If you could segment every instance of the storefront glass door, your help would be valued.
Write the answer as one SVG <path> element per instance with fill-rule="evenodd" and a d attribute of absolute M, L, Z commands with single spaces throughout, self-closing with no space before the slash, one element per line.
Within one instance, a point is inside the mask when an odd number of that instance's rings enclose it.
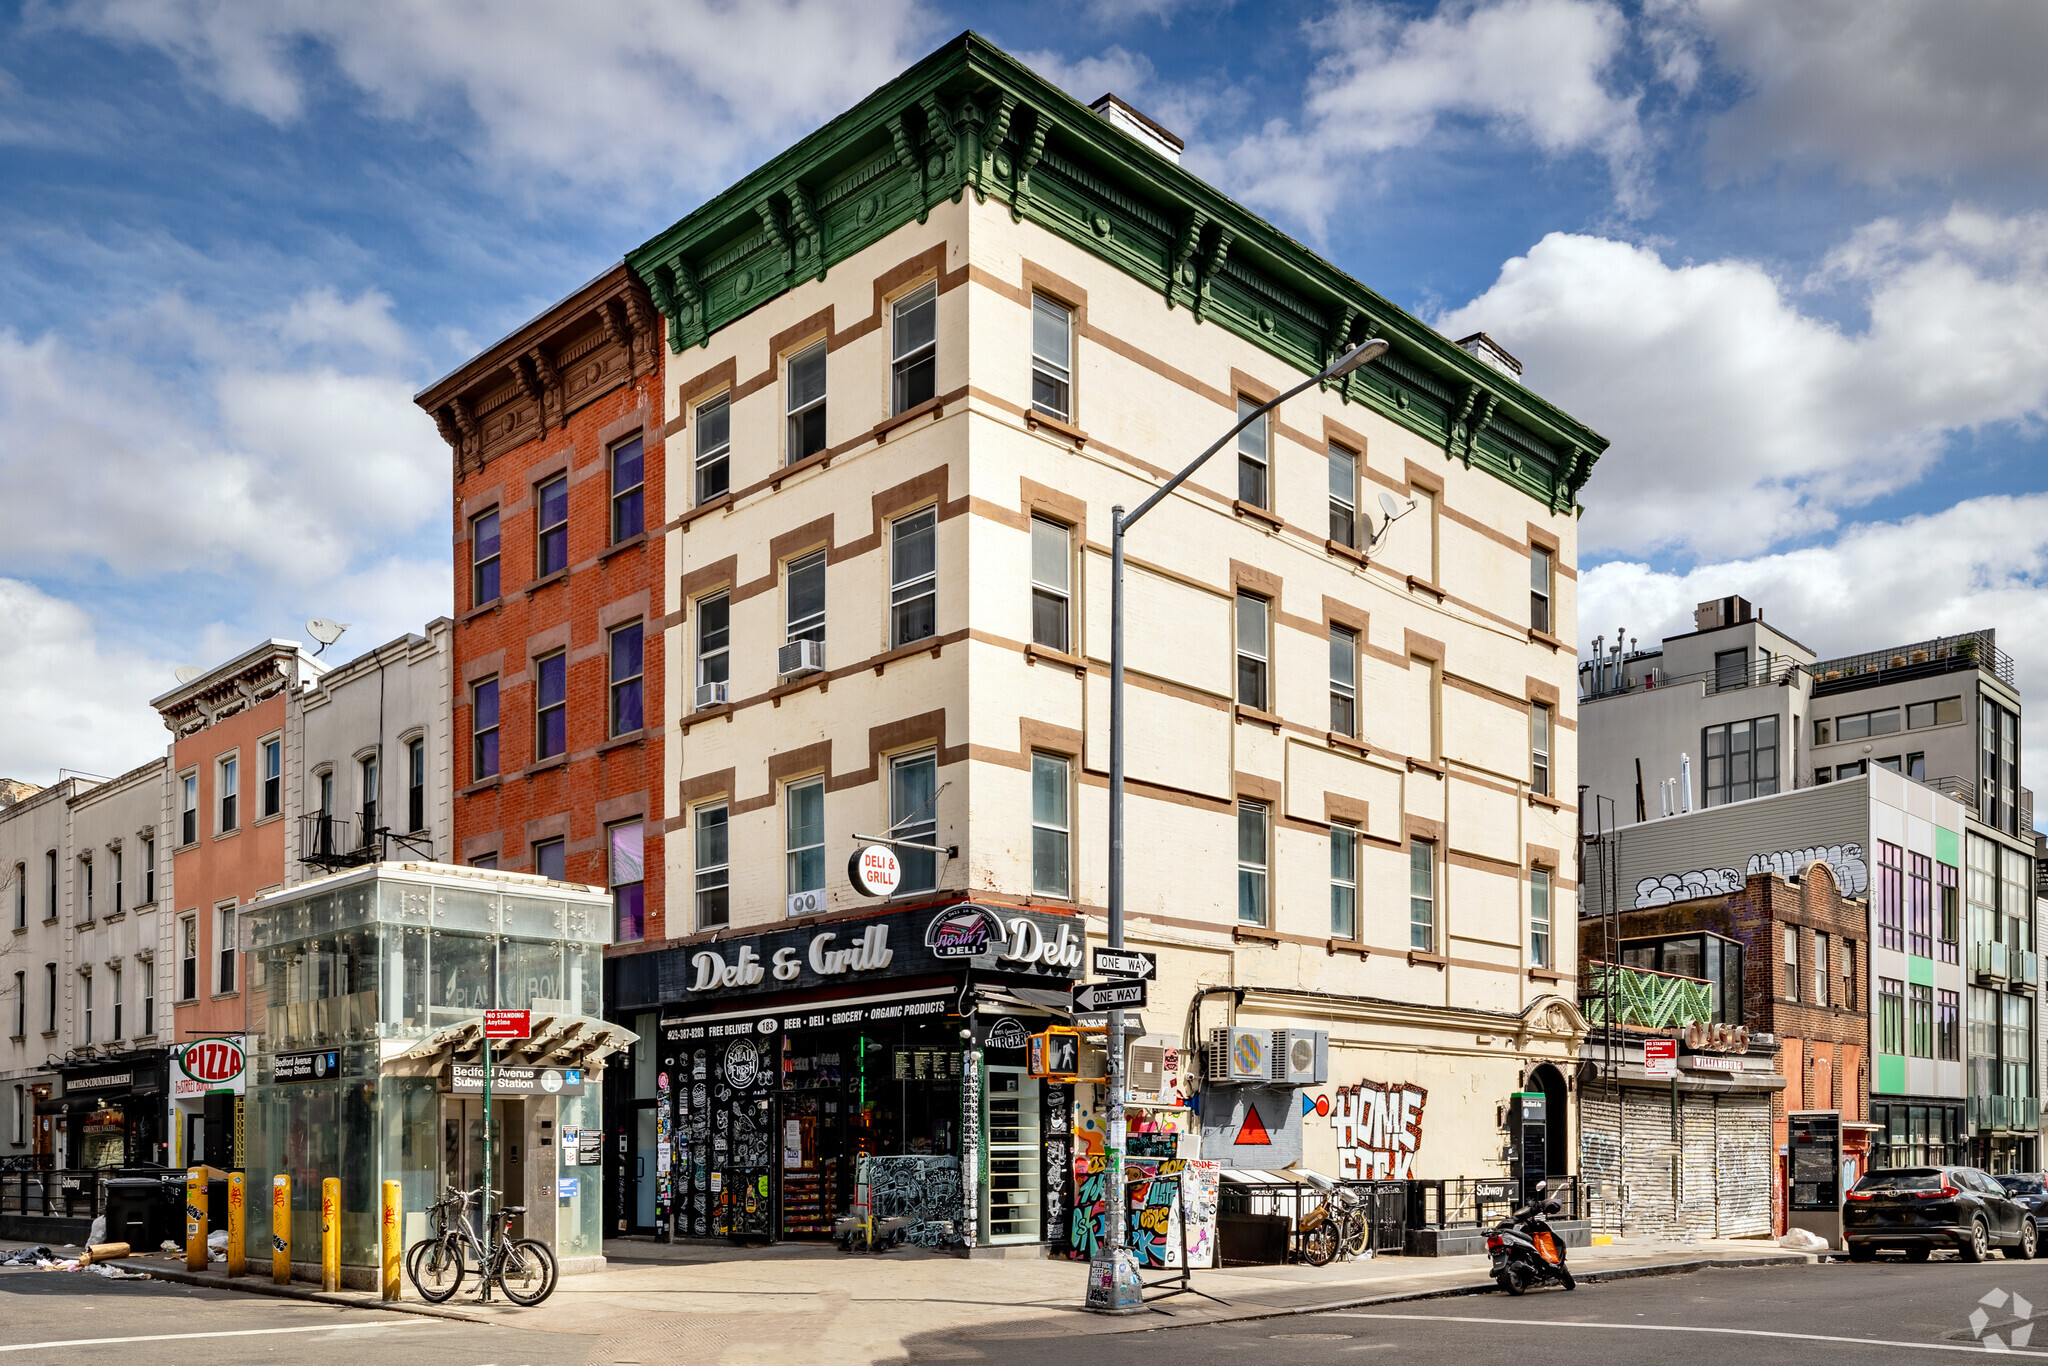
<path fill-rule="evenodd" d="M 987 1178 L 983 1185 L 981 1217 L 990 1243 L 1037 1241 L 1040 1237 L 1040 1136 L 1039 1087 L 1020 1066 L 988 1066 L 984 1127 L 987 1145 Z"/>

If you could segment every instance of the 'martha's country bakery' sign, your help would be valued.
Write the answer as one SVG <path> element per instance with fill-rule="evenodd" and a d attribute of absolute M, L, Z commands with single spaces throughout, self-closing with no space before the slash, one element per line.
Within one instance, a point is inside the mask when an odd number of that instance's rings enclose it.
<path fill-rule="evenodd" d="M 968 967 L 1063 978 L 1080 975 L 1085 935 L 1078 920 L 1019 908 L 959 903 L 939 909 L 905 912 L 728 939 L 663 951 L 660 969 L 664 997 L 669 999 L 718 998 L 888 977 L 915 976 Z"/>

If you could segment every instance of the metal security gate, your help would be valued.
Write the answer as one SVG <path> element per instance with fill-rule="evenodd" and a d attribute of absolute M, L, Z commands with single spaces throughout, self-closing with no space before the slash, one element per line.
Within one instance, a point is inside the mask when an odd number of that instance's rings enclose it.
<path fill-rule="evenodd" d="M 1406 1249 L 1408 1195 L 1405 1182 L 1358 1183 L 1366 1200 L 1366 1209 L 1370 1224 L 1372 1249 L 1375 1253 L 1402 1254 Z"/>

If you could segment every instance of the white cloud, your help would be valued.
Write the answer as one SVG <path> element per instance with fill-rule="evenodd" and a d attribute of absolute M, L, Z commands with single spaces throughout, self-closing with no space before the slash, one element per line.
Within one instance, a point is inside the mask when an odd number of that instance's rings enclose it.
<path fill-rule="evenodd" d="M 1530 385 L 1614 441 L 1586 490 L 1585 552 L 1675 549 L 1706 555 L 1748 554 L 1833 527 L 1841 511 L 1910 485 L 1924 474 L 1953 434 L 2048 414 L 2048 338 L 2035 323 L 2048 307 L 2048 216 L 2004 218 L 1960 208 L 1915 228 L 1884 220 L 1852 234 L 1813 279 L 1789 288 L 1760 263 L 1737 259 L 1670 265 L 1649 249 L 1603 238 L 1556 233 L 1506 265 L 1487 292 L 1436 321 L 1449 336 L 1484 329 L 1524 361 Z M 1799 287 L 1841 289 L 1868 314 L 1866 324 L 1852 331 L 1802 307 Z"/>
<path fill-rule="evenodd" d="M 2040 628 L 2048 616 L 2048 493 L 1973 498 L 1931 514 L 1849 528 L 1828 545 L 1699 566 L 1687 572 L 1661 572 L 1638 562 L 1609 562 L 1585 572 L 1579 584 L 1579 633 L 1584 641 L 1622 626 L 1646 646 L 1665 634 L 1690 630 L 1694 604 L 1733 593 L 1761 605 L 1771 622 L 1824 657 L 1867 652 L 1945 634 L 1994 627 L 1999 648 L 2013 657 L 2023 695 L 2048 680 L 2048 636 Z M 2048 726 L 2026 729 L 2022 774 L 2048 771 Z"/>
<path fill-rule="evenodd" d="M 1655 7 L 1672 27 L 1689 28 L 1747 88 L 1747 96 L 1719 121 L 1710 140 L 1711 157 L 1723 170 L 1741 174 L 1782 162 L 1816 161 L 1834 166 L 1849 178 L 1881 184 L 1922 176 L 1945 182 L 1960 174 L 2035 175 L 2048 168 L 2048 90 L 2039 73 L 2048 65 L 2048 5 L 2032 0 L 1805 0 L 1677 0 Z"/>
<path fill-rule="evenodd" d="M 1635 204 L 1644 142 L 1633 92 L 1614 90 L 1615 68 L 1630 38 L 1621 11 L 1605 0 L 1447 0 L 1432 15 L 1404 21 L 1380 5 L 1342 4 L 1327 18 L 1307 27 L 1312 48 L 1320 53 L 1299 127 L 1275 120 L 1243 140 L 1227 157 L 1232 180 L 1250 201 L 1288 211 L 1320 229 L 1357 170 L 1357 161 L 1423 145 L 1450 120 L 1476 120 L 1501 137 L 1527 143 L 1549 157 L 1587 151 L 1606 159 L 1623 206 Z"/>
<path fill-rule="evenodd" d="M 88 612 L 18 579 L 0 578 L 0 678 L 6 679 L 7 724 L 0 727 L 0 775 L 47 786 L 63 767 L 112 777 L 162 753 L 169 736 L 146 700 L 172 686 L 174 664 L 100 641 Z"/>
<path fill-rule="evenodd" d="M 316 50 L 383 115 L 413 123 L 457 112 L 467 149 L 503 172 L 536 168 L 574 183 L 623 185 L 645 192 L 644 177 L 698 189 L 724 182 L 763 142 L 795 136 L 841 112 L 914 59 L 934 30 L 916 0 L 874 0 L 850 5 L 828 0 L 612 0 L 568 6 L 549 0 L 447 0 L 425 5 L 386 0 L 279 0 L 253 7 L 228 0 L 75 0 L 43 10 L 41 20 L 160 50 L 193 82 L 280 125 L 304 117 L 323 72 Z"/>

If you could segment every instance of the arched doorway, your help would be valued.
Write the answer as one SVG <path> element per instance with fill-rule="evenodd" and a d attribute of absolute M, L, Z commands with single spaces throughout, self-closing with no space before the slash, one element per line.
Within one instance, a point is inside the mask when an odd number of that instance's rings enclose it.
<path fill-rule="evenodd" d="M 1532 1198 L 1536 1182 L 1547 1180 L 1555 1182 L 1569 1171 L 1569 1122 L 1565 1081 L 1558 1068 L 1546 1062 L 1530 1069 L 1524 1080 L 1519 1109 L 1520 1132 L 1514 1137 L 1517 1160 L 1515 1175 L 1521 1179 L 1523 1200 Z"/>

